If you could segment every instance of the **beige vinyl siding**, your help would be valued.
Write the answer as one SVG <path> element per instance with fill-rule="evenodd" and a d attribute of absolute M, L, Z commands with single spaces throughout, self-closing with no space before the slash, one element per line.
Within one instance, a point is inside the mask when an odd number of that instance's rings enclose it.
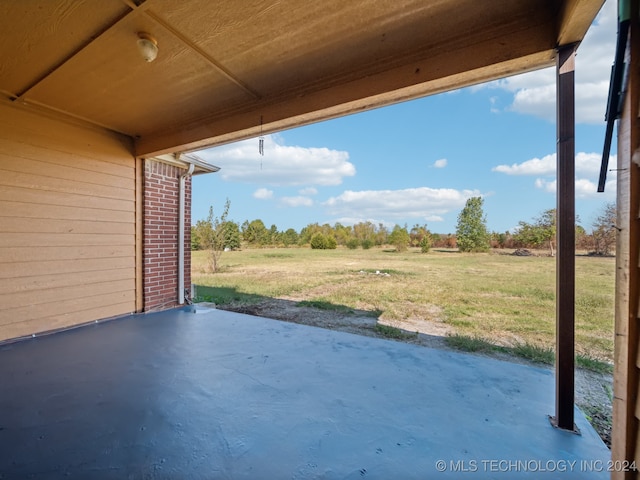
<path fill-rule="evenodd" d="M 0 340 L 20 337 L 135 311 L 136 287 L 136 197 L 135 163 L 129 139 L 109 132 L 74 125 L 6 105 L 0 105 Z"/>

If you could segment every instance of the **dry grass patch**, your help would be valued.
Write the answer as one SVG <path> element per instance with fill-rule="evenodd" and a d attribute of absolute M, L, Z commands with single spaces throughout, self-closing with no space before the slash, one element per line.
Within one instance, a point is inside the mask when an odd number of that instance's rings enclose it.
<path fill-rule="evenodd" d="M 223 272 L 212 274 L 203 274 L 204 252 L 194 252 L 192 262 L 193 283 L 230 289 L 237 294 L 249 295 L 251 299 L 280 299 L 296 301 L 320 301 L 342 308 L 368 312 L 383 324 L 411 332 L 424 331 L 436 335 L 464 335 L 508 347 L 524 344 L 549 349 L 555 345 L 555 259 L 543 256 L 526 257 L 492 254 L 460 254 L 456 252 L 432 250 L 429 254 L 422 254 L 416 249 L 401 253 L 375 248 L 368 250 L 314 250 L 302 248 L 249 250 L 225 253 L 222 257 Z M 576 259 L 576 346 L 578 353 L 599 361 L 611 362 L 613 357 L 614 285 L 615 259 L 580 256 Z"/>

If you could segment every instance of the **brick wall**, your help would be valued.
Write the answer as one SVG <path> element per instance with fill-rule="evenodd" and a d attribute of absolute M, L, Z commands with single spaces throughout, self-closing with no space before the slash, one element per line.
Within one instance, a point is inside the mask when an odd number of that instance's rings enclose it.
<path fill-rule="evenodd" d="M 178 232 L 179 178 L 186 170 L 156 161 L 147 159 L 145 163 L 144 188 L 144 245 L 143 249 L 144 267 L 144 310 L 147 311 L 173 307 L 177 305 L 178 271 Z M 191 257 L 190 252 L 191 196 L 191 177 L 187 177 L 185 185 L 185 288 L 190 289 L 190 271 Z"/>

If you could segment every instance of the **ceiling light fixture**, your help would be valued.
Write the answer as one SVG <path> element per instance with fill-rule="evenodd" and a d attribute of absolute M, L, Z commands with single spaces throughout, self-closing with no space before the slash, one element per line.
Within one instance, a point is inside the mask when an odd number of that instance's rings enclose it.
<path fill-rule="evenodd" d="M 148 33 L 144 32 L 138 32 L 138 36 L 137 45 L 139 51 L 141 55 L 146 62 L 150 62 L 154 61 L 157 56 L 158 52 L 158 43 L 156 39 Z"/>

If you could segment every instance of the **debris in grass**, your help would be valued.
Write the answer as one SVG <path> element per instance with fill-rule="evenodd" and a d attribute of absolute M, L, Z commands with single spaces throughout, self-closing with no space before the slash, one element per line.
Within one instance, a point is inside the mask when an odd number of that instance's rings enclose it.
<path fill-rule="evenodd" d="M 512 255 L 517 256 L 534 256 L 534 255 L 530 250 L 526 249 L 516 249 L 512 254 Z"/>
<path fill-rule="evenodd" d="M 379 270 L 374 271 L 376 272 L 368 272 L 364 270 L 360 270 L 359 273 L 362 274 L 367 274 L 383 276 L 388 277 L 392 276 L 387 272 L 382 272 Z"/>

